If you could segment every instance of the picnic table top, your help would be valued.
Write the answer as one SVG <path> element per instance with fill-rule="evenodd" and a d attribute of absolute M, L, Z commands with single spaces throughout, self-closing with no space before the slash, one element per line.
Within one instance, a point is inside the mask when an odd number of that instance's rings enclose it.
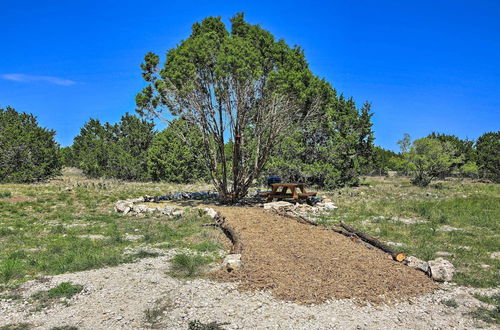
<path fill-rule="evenodd" d="M 292 187 L 303 186 L 306 184 L 302 183 L 276 183 L 272 184 L 272 186 L 285 187 Z"/>

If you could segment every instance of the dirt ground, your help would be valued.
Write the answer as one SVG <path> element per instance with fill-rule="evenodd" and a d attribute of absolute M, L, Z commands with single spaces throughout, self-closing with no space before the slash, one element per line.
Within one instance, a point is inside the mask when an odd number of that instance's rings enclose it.
<path fill-rule="evenodd" d="M 259 208 L 219 207 L 218 209 L 226 218 L 227 223 L 240 234 L 243 247 L 242 260 L 244 267 L 230 273 L 222 270 L 213 275 L 216 279 L 240 281 L 240 289 L 271 290 L 274 296 L 280 299 L 306 304 L 321 303 L 327 300 L 357 298 L 361 301 L 384 302 L 427 294 L 436 289 L 436 284 L 421 272 L 394 261 L 386 254 L 380 251 L 368 249 L 364 244 L 353 242 L 348 238 L 327 229 L 304 224 L 277 215 Z"/>

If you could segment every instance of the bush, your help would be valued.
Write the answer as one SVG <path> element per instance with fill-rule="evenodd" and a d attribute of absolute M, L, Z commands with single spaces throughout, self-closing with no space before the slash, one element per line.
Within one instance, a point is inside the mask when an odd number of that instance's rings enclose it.
<path fill-rule="evenodd" d="M 54 140 L 55 132 L 39 126 L 36 119 L 32 114 L 20 113 L 8 106 L 5 110 L 0 108 L 0 182 L 10 182 L 27 183 L 40 181 L 48 179 L 56 175 L 60 174 L 61 166 L 59 154 L 59 146 Z"/>
<path fill-rule="evenodd" d="M 192 278 L 200 275 L 203 267 L 211 261 L 209 258 L 198 255 L 191 255 L 183 253 L 174 256 L 172 260 L 171 275 L 175 277 L 186 278 Z"/>
<path fill-rule="evenodd" d="M 370 104 L 366 102 L 359 110 L 352 99 L 346 99 L 342 96 L 336 97 L 334 90 L 329 97 L 324 113 L 315 120 L 307 123 L 303 122 L 298 124 L 295 128 L 289 130 L 293 133 L 280 142 L 273 152 L 263 172 L 264 176 L 271 175 L 277 175 L 289 182 L 302 182 L 324 188 L 335 188 L 348 185 L 359 185 L 359 176 L 366 170 L 373 157 L 373 136 L 371 119 Z"/>
<path fill-rule="evenodd" d="M 98 119 L 91 119 L 85 124 L 80 133 L 74 140 L 72 151 L 77 167 L 81 168 L 86 176 L 91 177 L 104 177 L 121 179 L 126 180 L 145 180 L 148 178 L 147 169 L 147 151 L 150 146 L 155 135 L 154 124 L 127 113 L 122 117 L 120 122 L 114 125 L 106 123 L 103 126 Z"/>
<path fill-rule="evenodd" d="M 419 186 L 427 186 L 430 182 L 441 174 L 441 173 L 448 172 L 453 164 L 461 162 L 455 157 L 456 151 L 450 142 L 442 142 L 436 139 L 430 138 L 420 138 L 422 139 L 415 140 L 411 146 L 409 152 L 405 154 L 405 157 L 408 162 L 409 169 L 415 174 L 412 179 L 412 183 Z"/>
<path fill-rule="evenodd" d="M 486 133 L 479 137 L 476 144 L 477 159 L 477 163 L 481 176 L 482 176 L 495 182 L 500 182 L 500 131 L 492 132 Z"/>
<path fill-rule="evenodd" d="M 155 136 L 151 146 L 147 154 L 147 165 L 150 178 L 156 181 L 164 181 L 178 183 L 186 183 L 199 181 L 208 179 L 208 173 L 203 161 L 199 159 L 202 148 L 202 139 L 198 131 L 189 127 L 186 121 L 178 119 L 171 122 L 167 128 Z"/>

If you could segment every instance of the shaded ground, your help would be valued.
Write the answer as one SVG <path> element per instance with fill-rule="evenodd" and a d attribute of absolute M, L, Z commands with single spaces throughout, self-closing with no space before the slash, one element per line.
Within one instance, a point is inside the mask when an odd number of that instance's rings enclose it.
<path fill-rule="evenodd" d="M 216 279 L 241 281 L 240 288 L 247 289 L 269 289 L 277 298 L 306 304 L 323 302 L 330 299 L 358 298 L 365 301 L 380 302 L 426 294 L 434 290 L 437 286 L 422 273 L 394 261 L 387 255 L 377 250 L 371 250 L 362 245 L 329 230 L 299 223 L 258 208 L 222 207 L 217 209 L 226 217 L 227 221 L 241 236 L 243 246 L 242 259 L 244 268 L 230 273 L 220 271 L 213 275 Z"/>

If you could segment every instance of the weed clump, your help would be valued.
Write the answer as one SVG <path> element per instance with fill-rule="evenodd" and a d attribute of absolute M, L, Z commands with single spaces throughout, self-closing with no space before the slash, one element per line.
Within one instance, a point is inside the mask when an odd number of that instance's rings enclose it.
<path fill-rule="evenodd" d="M 74 284 L 70 282 L 63 282 L 57 286 L 47 291 L 41 291 L 34 294 L 31 298 L 38 299 L 49 299 L 70 298 L 83 290 L 83 285 Z"/>
<path fill-rule="evenodd" d="M 12 195 L 10 191 L 0 191 L 0 198 L 8 198 L 12 196 L 10 195 Z"/>
<path fill-rule="evenodd" d="M 221 325 L 225 325 L 229 323 L 219 323 L 217 322 L 203 323 L 197 320 L 195 320 L 189 322 L 188 327 L 189 330 L 221 330 L 225 329 L 221 327 Z"/>
<path fill-rule="evenodd" d="M 203 270 L 204 266 L 211 262 L 213 259 L 199 255 L 193 255 L 181 253 L 174 256 L 172 260 L 172 265 L 170 273 L 173 277 L 184 278 L 193 278 L 201 275 Z"/>

